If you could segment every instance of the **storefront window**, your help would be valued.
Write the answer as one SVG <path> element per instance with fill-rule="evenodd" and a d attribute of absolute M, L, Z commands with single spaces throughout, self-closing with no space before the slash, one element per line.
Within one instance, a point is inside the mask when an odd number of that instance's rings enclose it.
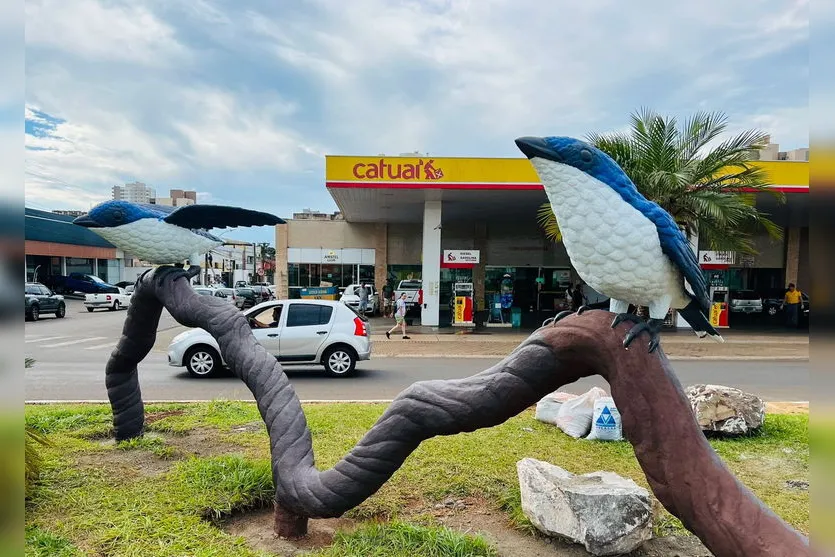
<path fill-rule="evenodd" d="M 421 279 L 422 269 L 422 265 L 388 265 L 388 271 L 387 282 L 392 288 L 396 288 L 400 280 Z"/>
<path fill-rule="evenodd" d="M 309 282 L 304 286 L 319 287 L 322 280 L 322 276 L 320 266 L 319 264 L 308 264 L 309 274 Z"/>
<path fill-rule="evenodd" d="M 320 280 L 324 283 L 327 283 L 332 286 L 342 286 L 342 264 L 323 264 L 321 267 L 321 276 Z"/>
<path fill-rule="evenodd" d="M 373 265 L 359 265 L 359 279 L 357 282 L 367 283 L 368 284 L 374 284 L 375 276 L 375 269 Z"/>
<path fill-rule="evenodd" d="M 93 274 L 93 259 L 89 258 L 75 258 L 69 257 L 66 261 L 66 271 L 68 275 L 72 273 Z"/>
<path fill-rule="evenodd" d="M 299 279 L 299 270 L 300 264 L 290 263 L 288 265 L 288 287 L 297 287 L 301 286 Z"/>

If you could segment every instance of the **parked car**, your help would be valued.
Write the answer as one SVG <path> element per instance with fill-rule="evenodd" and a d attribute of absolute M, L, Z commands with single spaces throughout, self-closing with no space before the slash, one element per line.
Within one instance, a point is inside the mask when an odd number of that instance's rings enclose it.
<path fill-rule="evenodd" d="M 101 294 L 86 294 L 84 304 L 88 312 L 92 312 L 96 309 L 105 308 L 110 311 L 114 311 L 123 308 L 127 309 L 131 301 L 131 294 L 127 294 L 123 288 L 120 292 Z"/>
<path fill-rule="evenodd" d="M 119 287 L 109 284 L 105 282 L 97 276 L 79 273 L 71 273 L 67 276 L 52 276 L 47 278 L 49 287 L 55 292 L 63 294 L 70 294 L 76 292 L 80 292 L 85 294 L 94 293 L 119 293 Z"/>
<path fill-rule="evenodd" d="M 319 364 L 324 366 L 326 373 L 334 377 L 345 377 L 354 373 L 357 361 L 368 360 L 371 354 L 370 329 L 367 318 L 359 315 L 349 307 L 336 301 L 320 300 L 280 300 L 262 303 L 244 312 L 257 341 L 284 365 L 302 365 Z M 168 352 L 169 365 L 176 367 L 185 366 L 193 377 L 207 377 L 215 374 L 224 365 L 217 342 L 209 333 L 202 329 L 192 329 L 178 335 L 172 339 Z"/>
<path fill-rule="evenodd" d="M 761 296 L 752 290 L 731 290 L 729 297 L 730 300 L 729 309 L 731 313 L 762 313 L 763 309 L 763 301 Z"/>
<path fill-rule="evenodd" d="M 42 314 L 54 314 L 56 318 L 63 318 L 66 314 L 66 307 L 63 295 L 56 294 L 42 284 L 26 282 L 25 285 L 25 316 L 26 320 L 37 321 Z"/>
<path fill-rule="evenodd" d="M 256 284 L 249 287 L 256 293 L 257 299 L 258 303 L 272 300 L 275 298 L 271 290 L 266 286 Z"/>
<path fill-rule="evenodd" d="M 783 303 L 787 289 L 783 288 L 781 289 L 773 289 L 765 291 L 762 296 L 764 311 L 770 318 L 776 318 L 783 313 L 781 306 Z M 809 298 L 805 293 L 801 292 L 801 318 L 808 318 L 810 310 Z"/>
<path fill-rule="evenodd" d="M 244 299 L 242 296 L 238 296 L 235 290 L 231 288 L 219 287 L 214 292 L 215 296 L 226 300 L 233 304 L 238 308 L 241 309 L 244 303 Z"/>
<path fill-rule="evenodd" d="M 250 284 L 246 281 L 241 281 L 243 280 L 239 281 L 236 281 L 234 287 L 237 288 L 245 288 L 250 286 Z"/>
<path fill-rule="evenodd" d="M 344 303 L 352 308 L 356 311 L 359 311 L 359 284 L 353 284 L 346 287 L 340 299 L 341 302 Z M 366 314 L 376 315 L 380 307 L 379 294 L 375 286 L 371 284 L 367 284 L 367 288 L 370 289 Z"/>
<path fill-rule="evenodd" d="M 235 288 L 236 295 L 244 299 L 240 307 L 244 309 L 253 307 L 261 302 L 253 289 L 248 287 L 241 287 L 239 288 Z"/>

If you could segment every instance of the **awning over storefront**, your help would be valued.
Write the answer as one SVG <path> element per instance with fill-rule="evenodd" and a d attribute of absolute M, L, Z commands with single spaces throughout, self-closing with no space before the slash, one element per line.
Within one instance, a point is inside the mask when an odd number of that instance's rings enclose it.
<path fill-rule="evenodd" d="M 422 222 L 425 201 L 443 201 L 444 219 L 458 220 L 504 218 L 531 218 L 546 199 L 537 175 L 526 158 L 376 157 L 326 156 L 326 185 L 346 220 L 353 222 Z M 788 194 L 809 193 L 809 167 L 806 161 L 758 161 L 753 163 L 766 169 L 774 189 Z"/>

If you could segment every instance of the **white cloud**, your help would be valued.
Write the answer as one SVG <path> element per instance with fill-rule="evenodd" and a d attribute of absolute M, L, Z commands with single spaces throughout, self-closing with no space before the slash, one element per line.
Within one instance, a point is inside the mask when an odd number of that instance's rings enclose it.
<path fill-rule="evenodd" d="M 177 40 L 173 29 L 153 15 L 147 8 L 139 4 L 110 5 L 94 0 L 26 0 L 26 46 L 45 46 L 68 51 L 79 57 L 91 60 L 124 61 L 149 66 L 164 66 L 182 64 L 186 57 L 187 52 Z"/>
<path fill-rule="evenodd" d="M 107 0 L 34 0 L 27 3 L 28 104 L 62 120 L 51 137 L 28 138 L 28 145 L 48 150 L 27 152 L 29 196 L 52 201 L 65 187 L 81 205 L 91 196 L 108 196 L 111 184 L 129 180 L 184 185 L 193 180 L 204 199 L 245 201 L 268 186 L 284 204 L 321 196 L 323 154 L 396 153 L 417 150 L 435 154 L 484 156 L 517 154 L 511 140 L 520 134 L 553 133 L 582 135 L 624 127 L 631 111 L 643 105 L 685 114 L 698 110 L 727 111 L 734 130 L 764 126 L 781 145 L 799 143 L 806 134 L 805 99 L 783 86 L 786 67 L 769 65 L 771 58 L 808 41 L 808 7 L 806 1 L 763 0 L 754 4 L 727 2 L 678 3 L 601 1 L 569 4 L 532 0 L 426 1 L 354 0 L 350 2 L 262 3 L 260 10 L 242 11 L 235 3 L 209 0 Z M 773 73 L 773 83 L 765 88 L 749 79 L 752 71 Z M 244 183 L 252 176 L 255 181 L 229 195 L 229 179 Z"/>

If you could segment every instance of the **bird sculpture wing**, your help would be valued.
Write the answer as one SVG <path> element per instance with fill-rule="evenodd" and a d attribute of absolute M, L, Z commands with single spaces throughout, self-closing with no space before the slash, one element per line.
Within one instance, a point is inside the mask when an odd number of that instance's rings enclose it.
<path fill-rule="evenodd" d="M 284 224 L 284 220 L 268 213 L 234 207 L 199 204 L 195 204 L 176 208 L 163 218 L 165 222 L 189 229 L 203 229 L 237 227 L 262 226 Z"/>
<path fill-rule="evenodd" d="M 616 167 L 600 178 L 612 187 L 626 202 L 639 211 L 655 225 L 658 233 L 662 251 L 680 271 L 689 285 L 696 300 L 705 312 L 710 311 L 710 304 L 707 284 L 697 258 L 690 245 L 689 241 L 671 215 L 657 204 L 645 198 L 630 179 L 620 167 Z"/>
<path fill-rule="evenodd" d="M 647 205 L 642 211 L 655 225 L 658 233 L 662 251 L 680 271 L 691 288 L 694 296 L 705 312 L 710 311 L 710 303 L 708 293 L 708 287 L 697 257 L 692 248 L 689 241 L 671 215 L 655 203 L 646 201 Z"/>

